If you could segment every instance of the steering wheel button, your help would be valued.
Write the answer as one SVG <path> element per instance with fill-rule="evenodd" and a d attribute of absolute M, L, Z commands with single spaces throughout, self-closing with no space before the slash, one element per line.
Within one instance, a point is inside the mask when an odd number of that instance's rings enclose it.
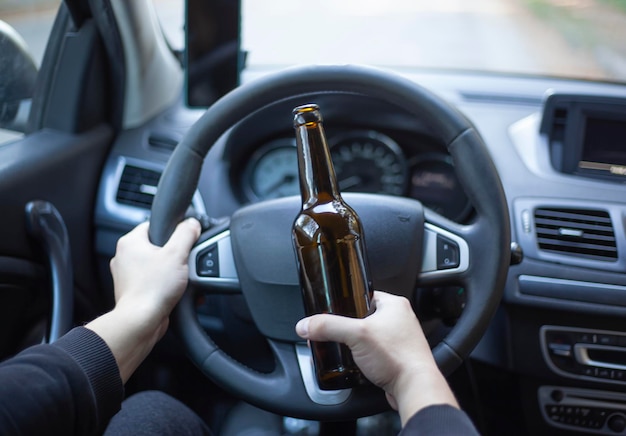
<path fill-rule="evenodd" d="M 218 249 L 217 245 L 212 245 L 205 250 L 199 253 L 197 260 L 197 272 L 199 276 L 206 277 L 219 277 L 219 262 Z"/>
<path fill-rule="evenodd" d="M 459 247 L 457 243 L 441 235 L 437 235 L 437 270 L 449 269 L 458 267 L 460 262 Z"/>

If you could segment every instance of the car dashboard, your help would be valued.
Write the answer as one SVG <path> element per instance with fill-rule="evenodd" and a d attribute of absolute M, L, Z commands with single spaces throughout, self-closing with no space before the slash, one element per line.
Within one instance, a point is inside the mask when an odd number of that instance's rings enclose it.
<path fill-rule="evenodd" d="M 503 393 L 510 401 L 508 413 L 522 421 L 529 435 L 575 431 L 598 434 L 626 434 L 626 331 L 623 327 L 626 310 L 626 178 L 626 163 L 621 124 L 626 120 L 626 89 L 623 85 L 547 78 L 427 71 L 398 72 L 447 100 L 471 121 L 483 137 L 500 176 L 508 202 L 514 250 L 518 255 L 510 267 L 502 304 L 489 329 L 471 357 L 487 381 L 493 382 L 496 373 L 512 381 L 519 396 Z M 461 224 L 472 222 L 475 211 L 454 173 L 454 164 L 444 145 L 431 135 L 428 126 L 391 105 L 366 96 L 328 91 L 306 97 L 320 106 L 341 190 L 370 192 L 414 198 L 435 212 Z M 246 204 L 300 193 L 291 116 L 295 97 L 260 109 L 231 128 L 208 152 L 193 205 L 196 211 L 215 217 L 229 216 Z M 102 261 L 103 276 L 119 236 L 147 217 L 159 178 L 174 147 L 203 112 L 179 103 L 140 127 L 120 133 L 105 166 L 96 207 L 96 249 Z M 609 145 L 603 156 L 592 155 L 589 140 Z M 272 71 L 257 70 L 244 72 L 244 82 Z M 615 165 L 593 165 L 609 156 Z"/>

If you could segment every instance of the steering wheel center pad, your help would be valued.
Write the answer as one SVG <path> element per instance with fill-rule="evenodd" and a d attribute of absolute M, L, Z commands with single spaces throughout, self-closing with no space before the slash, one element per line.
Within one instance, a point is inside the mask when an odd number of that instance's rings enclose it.
<path fill-rule="evenodd" d="M 292 224 L 301 207 L 301 198 L 295 196 L 255 204 L 241 209 L 233 215 L 230 227 L 233 252 L 238 271 L 241 287 L 257 327 L 268 338 L 294 342 L 300 340 L 294 330 L 295 323 L 304 316 L 303 305 L 291 235 Z M 410 199 L 380 195 L 350 193 L 342 195 L 347 203 L 354 208 L 361 220 L 364 231 L 367 251 L 374 288 L 388 291 L 399 295 L 412 296 L 420 269 L 424 227 L 424 213 L 421 203 Z"/>

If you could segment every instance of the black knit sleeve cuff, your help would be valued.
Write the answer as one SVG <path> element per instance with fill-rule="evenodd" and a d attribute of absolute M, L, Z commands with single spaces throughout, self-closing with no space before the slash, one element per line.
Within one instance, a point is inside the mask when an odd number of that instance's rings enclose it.
<path fill-rule="evenodd" d="M 90 383 L 96 402 L 99 416 L 98 421 L 101 426 L 108 422 L 113 415 L 119 411 L 124 395 L 123 385 L 115 357 L 103 339 L 93 331 L 83 327 L 77 327 L 52 344 L 66 351 L 82 368 Z"/>
<path fill-rule="evenodd" d="M 402 430 L 399 436 L 406 435 L 417 435 L 458 436 L 462 435 L 464 436 L 479 435 L 471 420 L 463 411 L 449 405 L 435 405 L 424 408 L 411 417 Z"/>

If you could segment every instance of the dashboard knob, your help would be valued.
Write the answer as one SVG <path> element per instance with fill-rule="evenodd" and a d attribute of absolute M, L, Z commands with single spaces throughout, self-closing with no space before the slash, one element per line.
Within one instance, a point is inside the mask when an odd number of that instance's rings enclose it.
<path fill-rule="evenodd" d="M 608 420 L 607 424 L 610 430 L 614 432 L 619 433 L 623 432 L 626 428 L 626 417 L 620 414 L 616 414 L 611 416 Z"/>
<path fill-rule="evenodd" d="M 556 389 L 552 391 L 550 395 L 553 400 L 558 403 L 563 400 L 564 396 L 564 392 L 558 389 Z"/>
<path fill-rule="evenodd" d="M 516 242 L 511 242 L 511 254 L 510 265 L 516 265 L 522 262 L 524 255 L 523 256 L 523 251 L 520 245 Z"/>

